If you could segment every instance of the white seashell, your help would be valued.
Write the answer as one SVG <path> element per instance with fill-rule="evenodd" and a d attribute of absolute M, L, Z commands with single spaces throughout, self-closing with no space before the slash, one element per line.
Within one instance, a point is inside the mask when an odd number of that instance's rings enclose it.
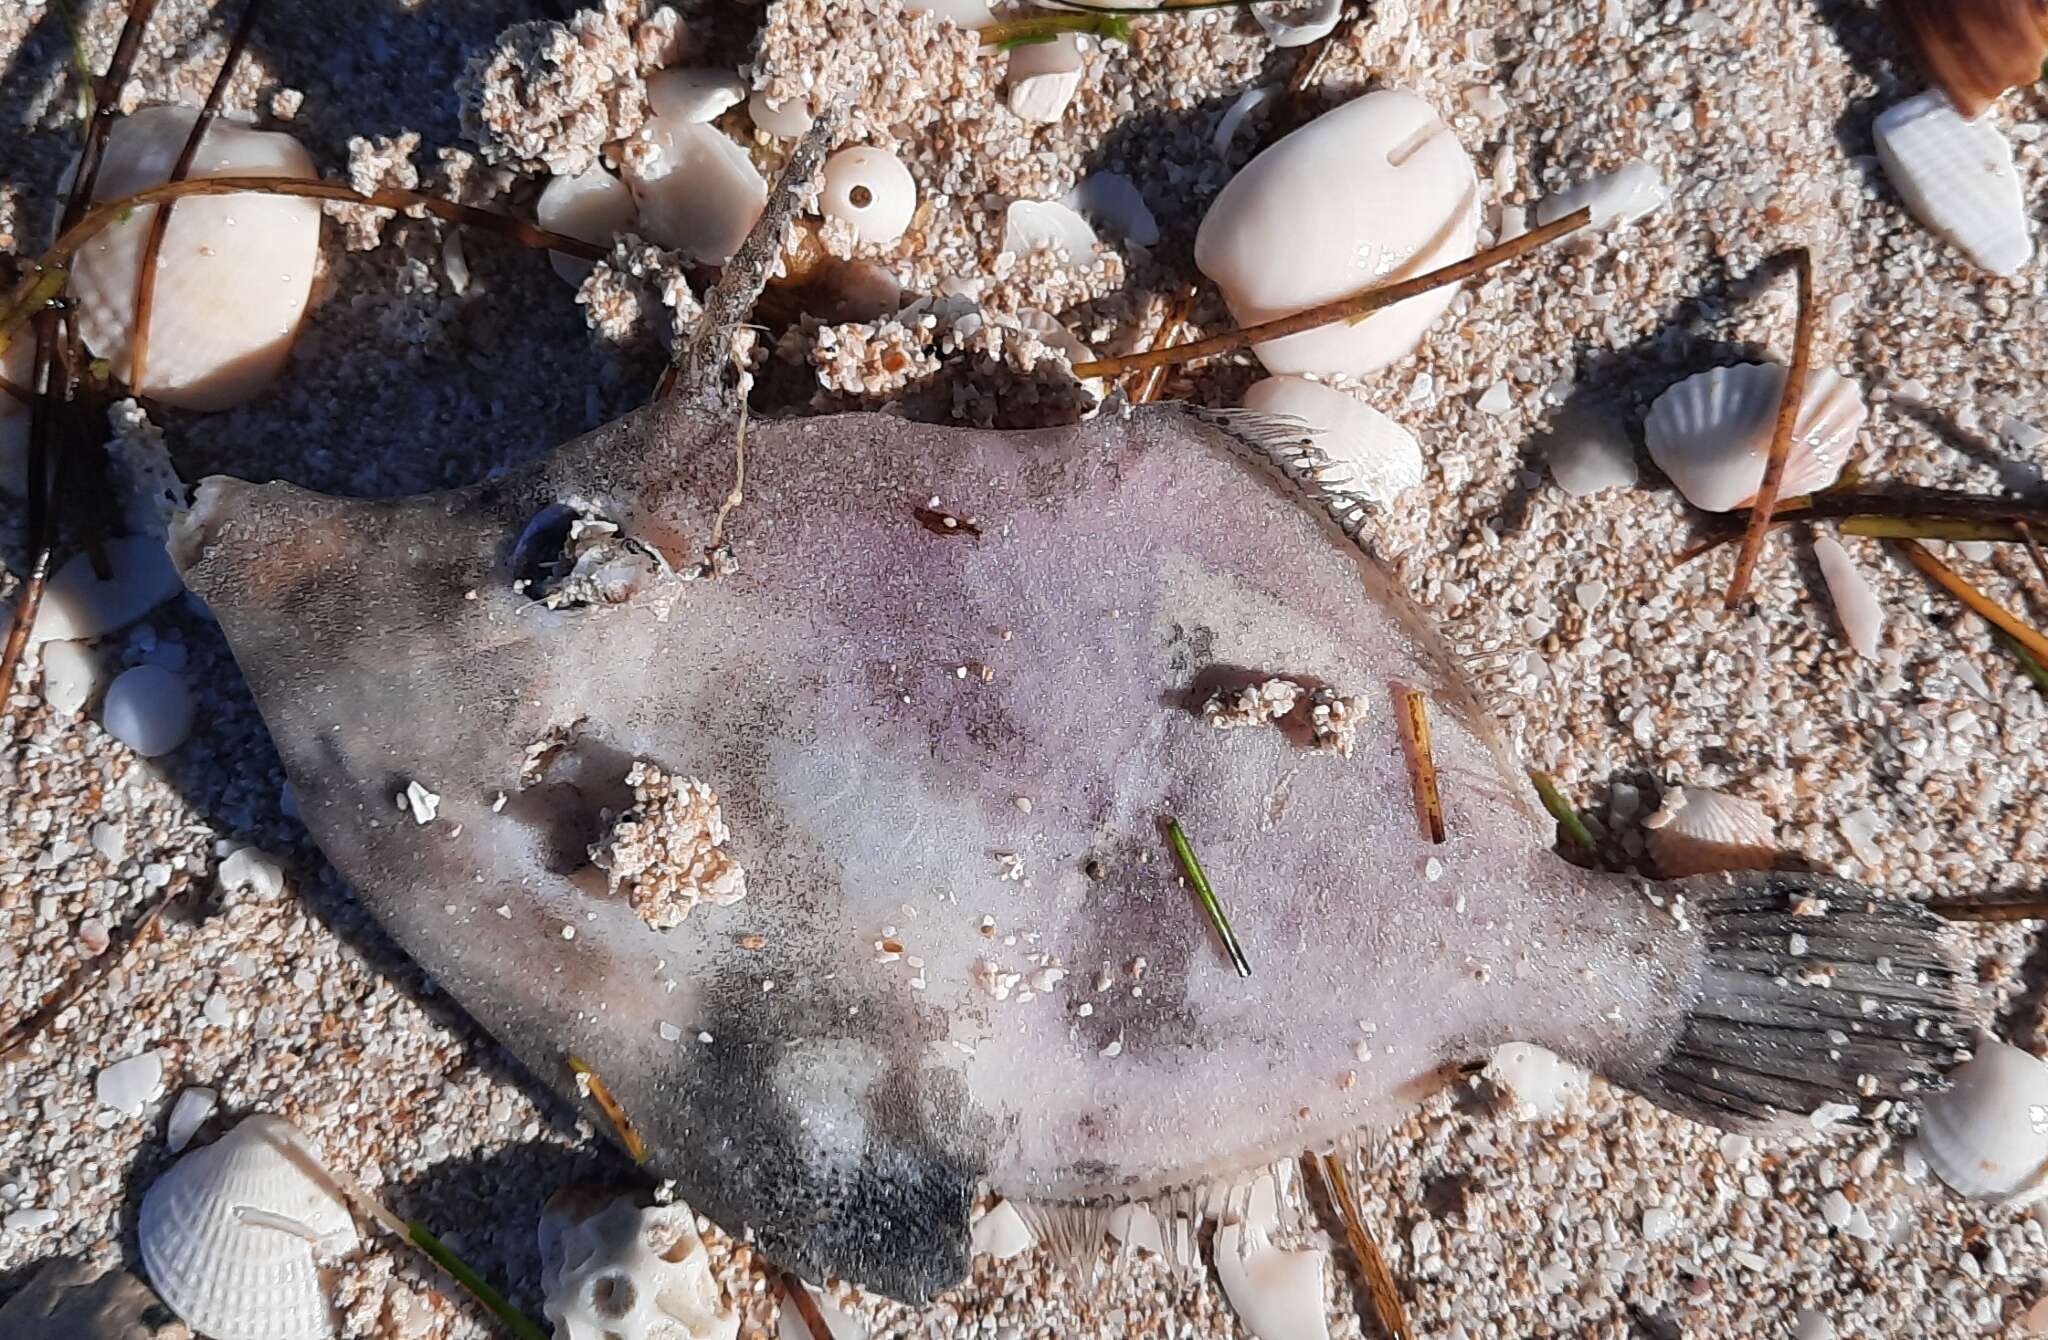
<path fill-rule="evenodd" d="M 1966 120 L 1940 91 L 1928 91 L 1888 109 L 1876 118 L 1873 129 L 1877 153 L 1885 173 L 1909 210 L 1925 227 L 1958 248 L 1972 263 L 1996 275 L 2013 275 L 2031 258 L 2033 247 L 2022 188 L 2009 143 L 1990 120 Z"/>
<path fill-rule="evenodd" d="M 1157 243 L 1160 235 L 1156 219 L 1136 185 L 1128 177 L 1118 173 L 1104 171 L 1091 174 L 1063 199 L 1063 203 L 1074 209 L 1093 214 L 1108 226 L 1110 231 L 1136 246 L 1149 247 Z"/>
<path fill-rule="evenodd" d="M 1339 390 L 1295 376 L 1266 378 L 1246 390 L 1244 407 L 1264 413 L 1292 416 L 1316 431 L 1315 445 L 1329 457 L 1329 464 L 1317 477 L 1329 489 L 1384 504 L 1423 479 L 1423 455 L 1414 436 L 1404 427 L 1372 407 Z"/>
<path fill-rule="evenodd" d="M 1552 420 L 1545 439 L 1545 454 L 1554 480 L 1572 497 L 1585 497 L 1609 488 L 1633 486 L 1638 477 L 1634 446 L 1622 424 L 1606 412 L 1575 405 L 1559 412 Z"/>
<path fill-rule="evenodd" d="M 808 1284 L 800 1284 L 810 1295 L 824 1321 L 831 1340 L 865 1340 L 870 1331 L 864 1322 L 839 1307 L 832 1296 Z M 813 1340 L 813 1336 L 795 1307 L 785 1301 L 779 1309 L 775 1340 Z"/>
<path fill-rule="evenodd" d="M 189 736 L 193 720 L 193 700 L 182 676 L 159 666 L 144 664 L 125 671 L 109 685 L 102 711 L 102 723 L 107 732 L 144 757 L 157 757 L 177 749 Z"/>
<path fill-rule="evenodd" d="M 1318 1249 L 1287 1249 L 1274 1246 L 1257 1223 L 1229 1223 L 1216 1230 L 1213 1258 L 1219 1285 L 1246 1330 L 1258 1340 L 1328 1340 L 1328 1313 L 1324 1306 L 1324 1278 L 1328 1263 L 1327 1253 Z"/>
<path fill-rule="evenodd" d="M 107 679 L 104 660 L 93 648 L 82 642 L 61 641 L 45 643 L 41 648 L 42 696 L 53 712 L 68 716 L 85 708 L 104 687 Z"/>
<path fill-rule="evenodd" d="M 107 581 L 101 581 L 93 569 L 90 556 L 81 552 L 66 561 L 49 581 L 29 639 L 32 645 L 56 641 L 74 641 L 101 636 L 128 625 L 184 588 L 160 540 L 143 537 L 123 537 L 106 542 L 102 548 L 111 571 Z"/>
<path fill-rule="evenodd" d="M 536 203 L 536 217 L 541 227 L 600 246 L 608 246 L 616 235 L 631 230 L 637 212 L 630 187 L 600 165 L 594 165 L 576 177 L 552 177 Z M 548 257 L 557 274 L 572 284 L 580 284 L 594 266 L 594 262 L 551 250 Z"/>
<path fill-rule="evenodd" d="M 193 197 L 178 201 L 160 246 L 143 386 L 130 388 L 181 408 L 209 410 L 240 404 L 262 392 L 283 370 L 310 300 L 319 245 L 320 205 L 315 201 L 271 196 Z M 141 253 L 157 206 L 145 206 L 101 232 L 84 246 L 71 272 L 83 339 L 125 382 Z M 197 115 L 193 108 L 146 108 L 115 123 L 105 148 L 94 199 L 109 200 L 167 181 Z M 318 176 L 311 155 L 290 136 L 216 120 L 208 129 L 188 176 Z"/>
<path fill-rule="evenodd" d="M 1675 786 L 1665 793 L 1659 810 L 1644 820 L 1644 827 L 1651 830 L 1648 846 L 1664 877 L 1671 878 L 1716 871 L 1771 868 L 1779 850 L 1774 823 L 1761 805 L 1754 801 L 1701 788 Z"/>
<path fill-rule="evenodd" d="M 853 226 L 859 242 L 885 246 L 901 238 L 917 208 L 917 187 L 909 171 L 896 156 L 869 146 L 853 146 L 836 151 L 823 165 L 820 210 L 827 217 L 844 221 Z"/>
<path fill-rule="evenodd" d="M 1612 172 L 1601 174 L 1567 190 L 1545 198 L 1537 204 L 1536 215 L 1538 225 L 1547 224 L 1589 205 L 1592 209 L 1591 226 L 1596 229 L 1634 221 L 1660 209 L 1671 199 L 1670 190 L 1654 167 L 1640 160 L 1632 160 Z"/>
<path fill-rule="evenodd" d="M 1006 69 L 1007 103 L 1012 112 L 1027 122 L 1049 123 L 1058 121 L 1077 92 L 1083 65 L 1078 37 L 1068 33 L 1052 41 L 1019 46 L 1010 52 Z"/>
<path fill-rule="evenodd" d="M 1920 1129 L 1914 1146 L 1941 1180 L 1959 1194 L 2015 1208 L 2034 1202 L 2048 1187 L 2048 1124 L 2039 1117 L 2048 1104 L 2048 1062 L 2003 1042 L 1985 1037 L 1968 1060 L 1949 1073 L 1951 1087 L 1924 1099 Z"/>
<path fill-rule="evenodd" d="M 678 69 L 659 70 L 646 78 L 647 100 L 654 116 L 693 122 L 711 122 L 747 97 L 746 84 L 732 71 L 719 69 Z"/>
<path fill-rule="evenodd" d="M 1715 368 L 1679 381 L 1656 399 L 1644 424 L 1650 455 L 1693 506 L 1720 513 L 1749 503 L 1761 483 L 1787 370 L 1782 364 L 1770 363 Z M 1838 478 L 1867 412 L 1859 386 L 1827 368 L 1810 368 L 1779 493 L 1785 499 L 1822 490 Z"/>
<path fill-rule="evenodd" d="M 1227 156 L 1230 145 L 1244 121 L 1253 111 L 1282 89 L 1281 85 L 1267 85 L 1248 88 L 1241 92 L 1219 119 L 1212 141 L 1215 151 L 1219 157 Z"/>
<path fill-rule="evenodd" d="M 555 1340 L 733 1340 L 740 1326 L 737 1314 L 727 1306 L 694 1222 L 694 1212 L 684 1203 L 641 1207 L 632 1196 L 572 1187 L 549 1200 L 538 1229 L 546 1319 L 555 1327 Z"/>
<path fill-rule="evenodd" d="M 271 1115 L 249 1116 L 219 1140 L 184 1156 L 153 1183 L 143 1198 L 139 1218 L 140 1249 L 145 1272 L 163 1300 L 196 1331 L 214 1340 L 325 1340 L 336 1332 L 320 1268 L 321 1261 L 355 1247 L 358 1239 L 349 1210 L 306 1137 L 289 1123 Z"/>
<path fill-rule="evenodd" d="M 999 1200 L 972 1225 L 970 1243 L 972 1253 L 1002 1259 L 1009 1259 L 1029 1249 L 1036 1241 L 1032 1230 L 1009 1200 Z"/>
<path fill-rule="evenodd" d="M 1822 534 L 1815 538 L 1814 549 L 1833 604 L 1847 640 L 1858 655 L 1867 658 L 1875 657 L 1885 621 L 1882 608 L 1867 580 L 1841 544 L 1832 535 Z"/>
<path fill-rule="evenodd" d="M 277 897 L 283 890 L 285 879 L 283 866 L 275 857 L 254 846 L 241 846 L 221 860 L 217 872 L 220 886 L 227 891 L 247 890 L 264 899 Z"/>
<path fill-rule="evenodd" d="M 166 1132 L 166 1144 L 169 1151 L 175 1154 L 183 1151 L 199 1128 L 211 1117 L 218 1104 L 218 1094 L 214 1089 L 200 1086 L 191 1086 L 182 1090 L 175 1101 L 167 1121 Z"/>
<path fill-rule="evenodd" d="M 1142 1249 L 1163 1257 L 1166 1253 L 1164 1232 L 1158 1216 L 1144 1203 L 1127 1203 L 1111 1211 L 1105 1223 L 1106 1232 L 1124 1246 L 1126 1251 Z"/>
<path fill-rule="evenodd" d="M 39 1232 L 58 1223 L 61 1218 L 59 1212 L 53 1209 L 30 1207 L 10 1211 L 4 1217 L 0 1217 L 0 1230 L 10 1234 Z"/>
<path fill-rule="evenodd" d="M 1313 0 L 1305 5 L 1286 3 L 1252 6 L 1252 14 L 1276 47 L 1287 48 L 1305 45 L 1318 40 L 1333 31 L 1342 15 L 1344 0 Z"/>
<path fill-rule="evenodd" d="M 100 1070 L 95 1079 L 95 1096 L 101 1104 L 131 1118 L 139 1117 L 146 1105 L 160 1097 L 162 1090 L 162 1052 L 152 1049 L 113 1063 Z"/>
<path fill-rule="evenodd" d="M 1515 1114 L 1526 1119 L 1548 1119 L 1562 1114 L 1574 1100 L 1585 1097 L 1590 1083 L 1590 1073 L 1542 1047 L 1518 1042 L 1500 1045 L 1493 1050 L 1483 1073 L 1486 1078 L 1515 1099 Z"/>
<path fill-rule="evenodd" d="M 940 19 L 950 21 L 963 30 L 974 31 L 988 26 L 995 21 L 988 0 L 911 0 L 905 6 L 906 11 L 912 14 L 929 13 Z"/>
<path fill-rule="evenodd" d="M 1320 116 L 1260 153 L 1222 189 L 1199 226 L 1195 250 L 1197 265 L 1222 291 L 1241 326 L 1274 319 L 1375 286 L 1421 274 L 1472 254 L 1479 226 L 1478 183 L 1471 158 L 1426 102 L 1403 90 L 1373 92 Z M 1270 372 L 1365 375 L 1408 355 L 1456 295 L 1448 286 L 1387 308 L 1356 324 L 1340 323 L 1257 344 L 1254 351 Z"/>
<path fill-rule="evenodd" d="M 1015 255 L 1024 255 L 1043 249 L 1065 253 L 1076 264 L 1092 264 L 1097 239 L 1092 229 L 1080 214 L 1061 202 L 1018 200 L 1009 205 L 1006 215 L 1003 251 Z"/>
<path fill-rule="evenodd" d="M 749 117 L 758 129 L 771 136 L 779 138 L 796 138 L 808 130 L 815 119 L 803 101 L 795 99 L 780 103 L 773 102 L 758 90 L 750 96 L 748 103 Z"/>
<path fill-rule="evenodd" d="M 746 152 L 711 125 L 674 118 L 651 118 L 639 131 L 640 141 L 625 157 L 624 176 L 638 207 L 641 229 L 650 240 L 702 263 L 723 263 L 737 250 L 765 206 L 768 188 Z"/>

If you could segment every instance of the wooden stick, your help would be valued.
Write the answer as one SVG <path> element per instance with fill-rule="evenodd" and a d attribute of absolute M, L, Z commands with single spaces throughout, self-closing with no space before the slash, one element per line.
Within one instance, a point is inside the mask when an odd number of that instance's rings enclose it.
<path fill-rule="evenodd" d="M 1390 1266 L 1365 1224 L 1342 1166 L 1335 1154 L 1322 1154 L 1317 1164 L 1344 1226 L 1349 1243 L 1366 1285 L 1368 1300 L 1380 1324 L 1396 1340 L 1414 1340 L 1414 1333 L 1407 1318 Z"/>
<path fill-rule="evenodd" d="M 1460 283 L 1519 257 L 1591 223 L 1590 206 L 1475 255 L 1413 278 L 1367 290 L 1287 316 L 1189 343 L 1086 362 L 1072 367 L 1075 377 L 1117 377 L 1132 371 L 1184 363 L 1343 321 L 1355 321 L 1394 304 L 1444 286 Z"/>
<path fill-rule="evenodd" d="M 35 1009 L 0 1033 L 0 1063 L 9 1060 L 83 994 L 89 985 L 113 971 L 154 928 L 172 900 L 186 887 L 187 880 L 180 878 L 165 888 L 148 907 L 135 926 L 123 939 L 73 970 Z"/>
<path fill-rule="evenodd" d="M 2030 523 L 2023 519 L 2014 523 L 2034 562 L 2037 571 L 2044 583 L 2048 583 L 2048 554 L 2044 554 L 2043 548 L 2034 535 Z"/>
<path fill-rule="evenodd" d="M 2009 611 L 1935 556 L 1916 540 L 1892 540 L 1892 545 L 1922 572 L 1980 616 L 2010 637 L 2038 661 L 2048 664 L 2048 639 Z"/>
<path fill-rule="evenodd" d="M 833 1335 L 820 1309 L 801 1280 L 788 1270 L 778 1268 L 775 1273 L 785 1306 L 792 1306 L 813 1340 L 833 1340 Z"/>
<path fill-rule="evenodd" d="M 1433 755 L 1426 696 L 1420 688 L 1401 686 L 1395 689 L 1399 711 L 1398 720 L 1408 752 L 1408 760 L 1418 808 L 1426 835 L 1432 843 L 1441 844 L 1447 841 L 1447 826 Z"/>
<path fill-rule="evenodd" d="M 1769 452 L 1761 482 L 1753 502 L 1731 582 L 1724 597 L 1724 607 L 1734 610 L 1744 597 L 1778 498 L 1804 395 L 1816 319 L 1810 251 L 1802 246 L 1788 253 L 1797 279 L 1797 314 L 1793 359 L 1784 381 Z"/>

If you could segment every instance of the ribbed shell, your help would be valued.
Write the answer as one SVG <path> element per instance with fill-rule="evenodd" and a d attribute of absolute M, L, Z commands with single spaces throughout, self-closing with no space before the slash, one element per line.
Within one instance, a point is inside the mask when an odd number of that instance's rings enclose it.
<path fill-rule="evenodd" d="M 2002 1042 L 1988 1040 L 1978 1047 L 1974 1056 L 1950 1074 L 1951 1088 L 1925 1099 L 1917 1147 L 1941 1180 L 1962 1195 L 2014 1205 L 2029 1203 L 2048 1189 L 2048 1125 L 2035 1116 L 2048 1102 L 2048 1062 Z"/>
<path fill-rule="evenodd" d="M 1425 467 L 1416 438 L 1401 424 L 1341 390 L 1288 375 L 1261 380 L 1246 391 L 1244 407 L 1269 414 L 1294 416 L 1316 432 L 1315 444 L 1328 458 L 1328 464 L 1318 475 L 1318 482 L 1332 489 L 1384 504 L 1422 480 Z"/>
<path fill-rule="evenodd" d="M 1754 801 L 1704 789 L 1680 786 L 1666 796 L 1663 807 L 1644 824 L 1651 830 L 1648 845 L 1661 873 L 1669 879 L 1717 871 L 1770 868 L 1778 852 L 1774 826 L 1766 811 Z"/>
<path fill-rule="evenodd" d="M 1725 366 L 1685 378 L 1657 397 L 1645 422 L 1645 437 L 1651 457 L 1693 505 L 1716 513 L 1747 505 L 1761 483 L 1787 368 L 1772 363 Z M 1859 387 L 1831 370 L 1810 368 L 1779 493 L 1788 499 L 1826 487 L 1838 478 L 1867 412 Z"/>
<path fill-rule="evenodd" d="M 1914 218 L 1959 250 L 1975 265 L 1999 276 L 2015 274 L 2031 258 L 2033 246 L 2025 197 L 2010 145 L 1997 127 L 1987 121 L 1967 121 L 1942 93 L 1929 91 L 1891 107 L 1876 118 L 1873 129 L 1876 150 L 1887 177 Z"/>
<path fill-rule="evenodd" d="M 346 1205 L 322 1172 L 305 1136 L 283 1119 L 259 1115 L 244 1120 L 219 1141 L 185 1156 L 161 1176 L 144 1195 L 139 1217 L 140 1248 L 146 1274 L 166 1303 L 197 1332 L 216 1340 L 328 1340 L 336 1331 L 318 1260 L 356 1245 L 357 1235 Z M 302 1225 L 304 1234 L 283 1226 Z"/>
<path fill-rule="evenodd" d="M 2007 90 L 2037 81 L 2048 53 L 2048 0 L 1892 0 L 1891 10 L 1913 41 L 1923 67 L 1964 115 L 1976 117 Z"/>

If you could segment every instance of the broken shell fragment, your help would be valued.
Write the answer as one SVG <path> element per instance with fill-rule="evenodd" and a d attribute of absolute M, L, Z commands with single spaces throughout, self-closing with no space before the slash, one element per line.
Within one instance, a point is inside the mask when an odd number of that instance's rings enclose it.
<path fill-rule="evenodd" d="M 97 637 L 126 626 L 184 589 L 160 539 L 137 536 L 108 540 L 101 548 L 111 571 L 104 581 L 94 570 L 90 553 L 80 553 L 67 560 L 49 581 L 30 636 L 31 645 L 55 641 L 72 641 Z"/>
<path fill-rule="evenodd" d="M 631 1194 L 572 1187 L 556 1194 L 546 1205 L 538 1230 L 546 1316 L 558 1340 L 732 1340 L 739 1328 L 738 1316 L 727 1305 L 696 1227 L 694 1212 L 682 1202 L 642 1207 Z"/>
<path fill-rule="evenodd" d="M 1070 33 L 1052 41 L 1019 46 L 1010 52 L 1006 71 L 1008 107 L 1021 119 L 1032 123 L 1051 123 L 1059 120 L 1077 92 L 1083 66 L 1079 39 Z"/>
<path fill-rule="evenodd" d="M 768 99 L 764 93 L 757 91 L 748 99 L 748 114 L 756 128 L 769 135 L 778 138 L 796 138 L 808 130 L 815 119 L 803 101 L 798 99 L 776 102 Z"/>
<path fill-rule="evenodd" d="M 1270 1175 L 1255 1181 L 1242 1214 L 1221 1224 L 1215 1234 L 1212 1257 L 1219 1285 L 1246 1330 L 1257 1340 L 1328 1340 L 1328 1312 L 1324 1305 L 1324 1280 L 1329 1255 L 1319 1248 L 1283 1248 L 1270 1240 L 1277 1225 L 1277 1204 Z"/>
<path fill-rule="evenodd" d="M 1586 1095 L 1590 1081 L 1590 1073 L 1543 1047 L 1528 1043 L 1517 1042 L 1500 1045 L 1493 1050 L 1482 1074 L 1513 1099 L 1516 1115 L 1528 1119 L 1545 1120 L 1562 1114 L 1571 1102 Z"/>
<path fill-rule="evenodd" d="M 1929 91 L 1891 107 L 1877 117 L 1873 129 L 1878 158 L 1909 212 L 1932 232 L 1954 245 L 1974 264 L 1995 275 L 2010 276 L 2026 264 L 2033 252 L 2025 200 L 2010 146 L 1997 127 L 1985 121 L 1968 121 L 1940 92 Z"/>
<path fill-rule="evenodd" d="M 1989 1038 L 1980 1041 L 1972 1058 L 1949 1073 L 1950 1087 L 1925 1099 L 1920 1129 L 1914 1146 L 1945 1184 L 1962 1195 L 2015 1208 L 2037 1200 L 2048 1187 L 2048 1124 L 2039 1116 L 2048 1105 L 2048 1062 L 2018 1048 Z"/>
<path fill-rule="evenodd" d="M 1634 446 L 1622 424 L 1608 413 L 1584 406 L 1567 406 L 1553 419 L 1545 438 L 1545 456 L 1554 479 L 1572 497 L 1584 497 L 1609 488 L 1633 486 L 1638 477 Z"/>
<path fill-rule="evenodd" d="M 1873 658 L 1884 626 L 1883 610 L 1867 580 L 1841 543 L 1831 535 L 1823 534 L 1816 537 L 1813 546 L 1832 602 L 1846 639 L 1859 656 Z"/>
<path fill-rule="evenodd" d="M 1009 206 L 1006 215 L 1003 251 L 1015 255 L 1026 255 L 1041 249 L 1062 252 L 1074 263 L 1087 264 L 1093 261 L 1097 238 L 1092 228 L 1078 212 L 1058 201 L 1017 200 Z"/>
<path fill-rule="evenodd" d="M 1344 0 L 1313 0 L 1306 4 L 1276 4 L 1252 6 L 1252 14 L 1276 47 L 1287 48 L 1305 45 L 1320 40 L 1334 30 L 1342 14 Z"/>
<path fill-rule="evenodd" d="M 600 246 L 608 246 L 616 235 L 631 229 L 636 214 L 632 193 L 626 184 L 599 164 L 576 176 L 552 178 L 536 202 L 536 217 L 541 227 Z M 548 257 L 557 274 L 570 283 L 580 284 L 595 262 L 551 250 Z"/>
<path fill-rule="evenodd" d="M 624 176 L 638 207 L 641 227 L 649 239 L 701 263 L 723 263 L 735 252 L 766 205 L 767 187 L 746 152 L 711 125 L 670 117 L 656 117 L 644 126 L 623 160 Z"/>
<path fill-rule="evenodd" d="M 355 1247 L 358 1238 L 347 1205 L 304 1135 L 280 1117 L 250 1116 L 217 1142 L 184 1156 L 151 1185 L 142 1202 L 139 1218 L 140 1250 L 146 1275 L 166 1304 L 197 1331 L 215 1340 L 327 1340 L 336 1330 L 320 1266 L 324 1260 Z"/>
<path fill-rule="evenodd" d="M 884 151 L 866 146 L 852 146 L 834 153 L 823 165 L 820 211 L 826 216 L 850 224 L 862 244 L 887 245 L 900 238 L 908 226 L 917 206 L 917 188 L 911 174 L 898 158 Z"/>
<path fill-rule="evenodd" d="M 909 14 L 928 13 L 939 19 L 950 21 L 963 30 L 973 31 L 989 26 L 994 20 L 988 0 L 913 0 L 904 7 Z"/>
<path fill-rule="evenodd" d="M 1197 265 L 1223 292 L 1232 314 L 1242 326 L 1271 320 L 1372 288 L 1418 275 L 1471 255 L 1478 231 L 1478 183 L 1472 160 L 1427 102 L 1408 91 L 1372 92 L 1321 116 L 1261 152 L 1222 189 L 1199 226 L 1195 251 Z M 1261 362 L 1273 373 L 1368 374 L 1407 355 L 1456 296 L 1448 285 L 1380 311 L 1357 323 L 1338 323 L 1254 345 Z"/>
<path fill-rule="evenodd" d="M 1755 801 L 1700 788 L 1677 786 L 1666 792 L 1660 809 L 1643 822 L 1650 833 L 1648 845 L 1661 873 L 1668 879 L 1719 871 L 1771 868 L 1779 852 L 1774 825 L 1766 811 Z"/>
<path fill-rule="evenodd" d="M 720 69 L 677 69 L 660 70 L 646 77 L 646 92 L 649 105 L 655 117 L 702 123 L 709 123 L 747 97 L 746 85 L 735 73 Z"/>
<path fill-rule="evenodd" d="M 1644 424 L 1649 454 L 1690 503 L 1706 511 L 1722 512 L 1747 505 L 1761 484 L 1787 371 L 1782 364 L 1766 363 L 1715 368 L 1680 381 L 1657 398 Z M 1827 368 L 1810 368 L 1780 487 L 1780 498 L 1791 498 L 1824 489 L 1838 478 L 1867 412 L 1859 386 Z"/>
<path fill-rule="evenodd" d="M 142 385 L 129 388 L 183 409 L 216 410 L 246 402 L 261 393 L 283 370 L 309 304 L 318 254 L 320 206 L 312 200 L 244 194 L 181 199 L 172 214 L 159 248 Z M 71 274 L 82 336 L 93 353 L 110 361 L 114 375 L 125 382 L 130 375 L 130 345 L 143 250 L 157 206 L 143 206 L 101 231 L 82 247 Z M 93 192 L 96 202 L 115 199 L 167 181 L 198 114 L 192 108 L 160 107 L 143 109 L 113 125 Z M 207 128 L 189 177 L 318 175 L 309 153 L 292 137 L 217 120 Z"/>
<path fill-rule="evenodd" d="M 972 1225 L 970 1247 L 974 1254 L 988 1256 L 998 1259 L 1009 1259 L 1030 1248 L 1036 1239 L 1032 1231 L 1011 1201 L 999 1200 Z"/>
<path fill-rule="evenodd" d="M 2040 80 L 2044 59 L 2048 59 L 2048 7 L 2039 0 L 1893 0 L 1890 7 L 1914 42 L 1922 66 L 1964 115 L 1975 118 L 2007 90 Z"/>
<path fill-rule="evenodd" d="M 1246 409 L 1297 418 L 1316 432 L 1315 445 L 1329 460 L 1316 477 L 1325 487 L 1383 504 L 1421 481 L 1425 470 L 1421 450 L 1411 432 L 1376 409 L 1337 389 L 1298 377 L 1288 376 L 1264 379 L 1247 390 L 1244 402 Z"/>
<path fill-rule="evenodd" d="M 1633 159 L 1616 170 L 1602 174 L 1540 201 L 1535 212 L 1538 224 L 1546 225 L 1585 207 L 1591 207 L 1591 226 L 1597 229 L 1642 218 L 1664 206 L 1670 199 L 1670 191 L 1653 165 Z"/>
<path fill-rule="evenodd" d="M 1063 203 L 1072 208 L 1094 214 L 1116 234 L 1135 246 L 1148 247 L 1158 243 L 1160 233 L 1157 221 L 1137 186 L 1130 178 L 1118 173 L 1105 171 L 1091 174 L 1063 199 Z"/>

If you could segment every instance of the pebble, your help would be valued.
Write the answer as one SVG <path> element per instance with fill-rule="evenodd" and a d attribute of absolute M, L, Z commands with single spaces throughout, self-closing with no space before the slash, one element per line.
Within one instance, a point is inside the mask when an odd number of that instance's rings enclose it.
<path fill-rule="evenodd" d="M 1565 408 L 1554 418 L 1546 436 L 1546 459 L 1553 478 L 1568 495 L 1582 498 L 1610 488 L 1626 488 L 1636 484 L 1638 473 L 1634 446 L 1620 422 L 1602 411 L 1582 408 Z"/>
<path fill-rule="evenodd" d="M 278 897 L 284 889 L 285 875 L 281 863 L 273 856 L 253 846 L 244 846 L 236 849 L 221 861 L 218 871 L 220 886 L 229 891 L 249 890 L 265 900 Z"/>
<path fill-rule="evenodd" d="M 52 641 L 44 644 L 41 651 L 43 698 L 54 713 L 67 716 L 83 710 L 104 688 L 106 680 L 104 663 L 100 655 L 86 643 L 75 641 Z"/>
<path fill-rule="evenodd" d="M 166 1125 L 166 1144 L 169 1151 L 174 1154 L 184 1151 L 193 1136 L 212 1114 L 218 1105 L 218 1092 L 210 1087 L 190 1086 L 181 1091 L 174 1103 Z"/>
<path fill-rule="evenodd" d="M 140 665 L 124 672 L 107 688 L 101 721 L 107 732 L 144 757 L 157 757 L 174 751 L 187 740 L 193 724 L 194 708 L 190 693 L 182 676 L 158 666 Z"/>
<path fill-rule="evenodd" d="M 95 1080 L 95 1094 L 102 1105 L 131 1118 L 139 1117 L 146 1105 L 160 1096 L 162 1088 L 162 1051 L 151 1049 L 101 1068 Z"/>
<path fill-rule="evenodd" d="M 56 1210 L 45 1208 L 24 1208 L 8 1212 L 0 1222 L 0 1230 L 9 1233 L 26 1233 L 37 1232 L 56 1224 L 60 1216 Z"/>

